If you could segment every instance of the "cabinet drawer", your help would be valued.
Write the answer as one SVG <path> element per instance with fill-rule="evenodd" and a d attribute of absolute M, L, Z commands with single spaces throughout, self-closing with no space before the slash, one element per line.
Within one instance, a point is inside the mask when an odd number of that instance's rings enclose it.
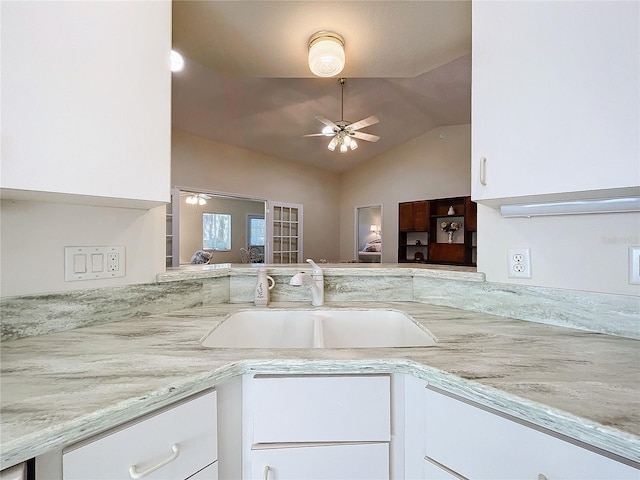
<path fill-rule="evenodd" d="M 310 446 L 257 450 L 252 452 L 251 467 L 251 480 L 346 480 L 366 480 L 389 479 L 389 443 L 373 443 L 371 444 L 357 444 Z"/>
<path fill-rule="evenodd" d="M 474 479 L 508 480 L 537 478 L 540 473 L 550 479 L 566 478 L 571 479 L 637 479 L 640 472 L 634 468 L 489 411 L 427 389 L 426 394 L 426 455 L 461 476 Z"/>
<path fill-rule="evenodd" d="M 164 466 L 145 476 L 145 480 L 160 479 L 184 479 L 217 460 L 216 407 L 216 392 L 210 392 L 176 406 L 104 434 L 97 439 L 66 448 L 63 452 L 63 478 L 67 480 L 130 479 L 130 467 L 135 466 L 137 472 L 142 472 L 168 460 Z"/>
<path fill-rule="evenodd" d="M 253 443 L 294 442 L 380 441 L 390 441 L 390 376 L 300 376 L 298 377 L 255 377 L 252 383 Z"/>

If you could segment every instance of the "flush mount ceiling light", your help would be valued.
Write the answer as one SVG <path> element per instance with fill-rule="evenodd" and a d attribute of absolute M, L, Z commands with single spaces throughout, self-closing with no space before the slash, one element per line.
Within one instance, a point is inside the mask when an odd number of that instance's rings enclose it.
<path fill-rule="evenodd" d="M 319 31 L 310 37 L 309 42 L 309 47 L 308 62 L 311 72 L 320 77 L 331 77 L 340 73 L 343 69 L 345 64 L 344 39 L 341 35 L 330 31 Z"/>

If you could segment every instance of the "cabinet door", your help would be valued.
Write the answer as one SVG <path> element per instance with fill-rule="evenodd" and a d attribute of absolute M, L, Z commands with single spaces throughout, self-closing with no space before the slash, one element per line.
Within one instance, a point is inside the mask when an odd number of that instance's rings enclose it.
<path fill-rule="evenodd" d="M 413 230 L 418 231 L 428 231 L 429 229 L 430 212 L 429 209 L 429 201 L 417 201 L 413 203 Z"/>
<path fill-rule="evenodd" d="M 165 411 L 91 441 L 63 450 L 63 480 L 109 480 L 134 477 L 130 475 L 131 466 L 135 466 L 135 472 L 145 472 L 157 466 L 163 465 L 143 477 L 147 479 L 184 479 L 217 460 L 216 405 L 216 393 L 211 392 Z"/>
<path fill-rule="evenodd" d="M 389 443 L 384 443 L 366 444 L 326 445 L 257 450 L 251 452 L 251 480 L 366 480 L 389 479 Z"/>
<path fill-rule="evenodd" d="M 253 421 L 253 435 L 252 444 L 286 442 L 390 441 L 390 376 L 375 376 L 341 376 L 257 377 L 252 381 Z"/>
<path fill-rule="evenodd" d="M 591 197 L 614 193 L 617 188 L 630 189 L 639 184 L 638 171 L 640 118 L 638 85 L 640 81 L 640 2 L 492 2 L 472 2 L 473 42 L 472 67 L 472 199 L 492 205 L 489 200 L 548 194 L 547 200 L 562 192 L 589 192 Z M 481 179 L 481 157 L 486 158 L 485 175 Z M 599 33 L 594 36 L 594 25 Z"/>
<path fill-rule="evenodd" d="M 638 479 L 640 471 L 591 451 L 472 405 L 427 389 L 426 394 L 426 433 L 427 437 L 426 456 L 459 475 L 467 478 L 500 480 L 535 479 L 541 474 L 550 479 L 576 479 L 587 480 Z"/>
<path fill-rule="evenodd" d="M 114 205 L 121 207 L 125 198 L 135 206 L 139 200 L 163 203 L 168 200 L 171 175 L 171 73 L 167 67 L 167 55 L 171 48 L 171 2 L 15 2 L 10 5 L 2 3 L 2 141 L 2 173 L 0 188 L 111 197 Z M 60 58 L 74 58 L 83 68 L 69 69 Z M 154 172 L 141 182 L 139 172 Z"/>
<path fill-rule="evenodd" d="M 413 231 L 413 202 L 405 202 L 399 204 L 399 231 Z"/>

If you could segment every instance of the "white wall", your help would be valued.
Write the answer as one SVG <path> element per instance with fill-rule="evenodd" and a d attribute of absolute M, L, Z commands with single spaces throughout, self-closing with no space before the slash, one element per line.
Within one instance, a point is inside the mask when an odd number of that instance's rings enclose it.
<path fill-rule="evenodd" d="M 147 2 L 115 1 L 104 2 L 30 1 L 1 1 L 2 87 L 2 160 L 0 186 L 4 189 L 52 192 L 164 202 L 170 198 L 170 139 L 171 75 L 168 62 L 171 45 L 171 1 Z"/>
<path fill-rule="evenodd" d="M 398 202 L 458 196 L 468 196 L 470 192 L 470 125 L 437 128 L 342 175 L 340 213 L 340 260 L 345 261 L 354 260 L 355 225 L 354 216 L 354 207 L 362 205 L 383 204 L 382 232 L 382 262 L 387 263 L 396 263 L 398 250 Z M 445 134 L 446 138 L 440 139 L 440 134 Z"/>
<path fill-rule="evenodd" d="M 156 274 L 164 271 L 165 233 L 165 206 L 146 210 L 22 201 L 4 200 L 0 202 L 1 225 L 0 238 L 1 251 L 0 260 L 0 292 L 3 297 L 17 295 L 76 290 L 129 284 L 154 282 Z M 64 281 L 64 246 L 126 246 L 126 277 L 121 278 L 68 282 Z"/>
<path fill-rule="evenodd" d="M 640 295 L 640 286 L 628 284 L 628 246 L 640 244 L 640 214 L 636 213 L 577 215 L 504 219 L 498 210 L 478 204 L 478 270 L 485 273 L 488 281 L 607 293 Z M 532 279 L 509 279 L 507 273 L 508 248 L 531 248 Z"/>
<path fill-rule="evenodd" d="M 276 201 L 302 204 L 304 215 L 304 241 L 303 250 L 305 257 L 317 259 L 324 258 L 331 262 L 339 259 L 339 247 L 337 239 L 339 235 L 340 188 L 339 175 L 294 162 L 287 161 L 191 135 L 174 129 L 172 133 L 172 185 L 197 190 L 223 192 Z M 351 208 L 351 218 L 353 224 L 353 208 Z"/>

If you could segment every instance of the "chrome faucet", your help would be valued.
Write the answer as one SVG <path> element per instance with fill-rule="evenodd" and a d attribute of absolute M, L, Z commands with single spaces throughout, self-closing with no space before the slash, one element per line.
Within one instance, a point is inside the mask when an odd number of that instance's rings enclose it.
<path fill-rule="evenodd" d="M 311 259 L 307 259 L 306 262 L 310 263 L 313 268 L 312 275 L 303 272 L 295 274 L 290 281 L 290 285 L 295 286 L 300 286 L 304 284 L 310 288 L 312 296 L 312 306 L 322 306 L 324 303 L 324 281 L 323 270 Z"/>

